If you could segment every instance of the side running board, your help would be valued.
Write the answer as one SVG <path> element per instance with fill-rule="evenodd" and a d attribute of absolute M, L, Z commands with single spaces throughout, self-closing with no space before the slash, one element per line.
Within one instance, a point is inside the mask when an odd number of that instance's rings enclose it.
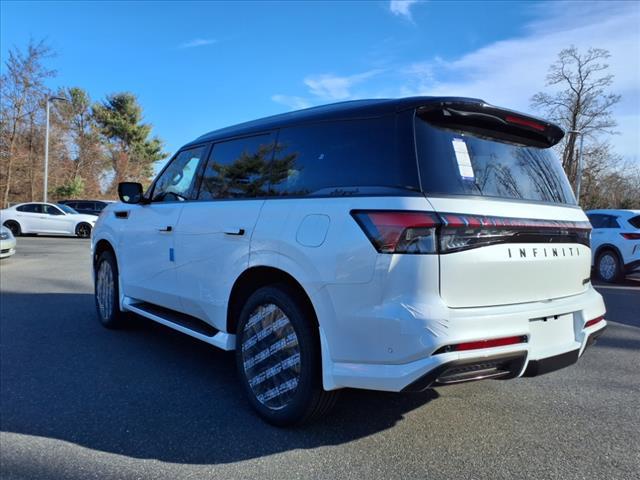
<path fill-rule="evenodd" d="M 205 322 L 197 318 L 166 308 L 145 302 L 139 301 L 125 297 L 123 304 L 124 309 L 152 320 L 205 342 L 222 349 L 228 351 L 235 349 L 235 335 L 221 332 Z"/>

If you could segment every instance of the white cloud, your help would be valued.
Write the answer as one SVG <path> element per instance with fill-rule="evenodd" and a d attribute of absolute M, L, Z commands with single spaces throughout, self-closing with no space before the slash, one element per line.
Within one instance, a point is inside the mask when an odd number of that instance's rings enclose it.
<path fill-rule="evenodd" d="M 297 96 L 293 96 L 278 94 L 274 94 L 271 98 L 274 102 L 282 104 L 294 110 L 303 109 L 312 106 L 312 104 L 309 100 L 302 97 Z"/>
<path fill-rule="evenodd" d="M 311 104 L 359 98 L 429 95 L 465 96 L 483 99 L 490 103 L 531 113 L 530 99 L 533 94 L 545 88 L 547 71 L 561 49 L 574 45 L 583 52 L 591 46 L 610 50 L 610 72 L 615 75 L 611 92 L 622 94 L 622 100 L 614 110 L 620 135 L 608 137 L 616 151 L 628 159 L 639 158 L 640 146 L 640 33 L 637 28 L 640 23 L 640 9 L 637 3 L 608 1 L 601 3 L 545 2 L 543 7 L 532 7 L 537 19 L 525 26 L 524 33 L 517 37 L 491 43 L 457 58 L 416 58 L 411 62 L 355 75 L 339 76 L 328 74 L 305 77 L 305 82 L 311 93 L 305 101 Z"/>
<path fill-rule="evenodd" d="M 217 42 L 215 39 L 206 39 L 199 38 L 186 42 L 185 42 L 179 45 L 179 48 L 183 49 L 186 48 L 193 48 L 205 46 L 213 44 Z"/>
<path fill-rule="evenodd" d="M 375 69 L 363 73 L 346 76 L 339 76 L 331 74 L 325 74 L 309 76 L 304 79 L 304 83 L 309 87 L 311 94 L 323 100 L 344 100 L 352 97 L 351 88 L 355 85 L 363 82 L 377 75 L 383 71 L 379 69 Z"/>
<path fill-rule="evenodd" d="M 419 1 L 417 0 L 390 0 L 389 6 L 390 12 L 397 16 L 404 17 L 409 20 L 412 20 L 411 7 Z"/>

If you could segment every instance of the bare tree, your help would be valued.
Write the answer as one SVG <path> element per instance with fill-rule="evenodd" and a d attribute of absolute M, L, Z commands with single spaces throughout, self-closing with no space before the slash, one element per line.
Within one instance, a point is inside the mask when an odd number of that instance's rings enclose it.
<path fill-rule="evenodd" d="M 620 101 L 622 96 L 606 91 L 612 85 L 614 76 L 607 72 L 609 65 L 604 62 L 611 56 L 607 50 L 596 48 L 589 48 L 585 54 L 580 52 L 575 46 L 560 51 L 557 61 L 550 66 L 547 78 L 547 86 L 551 88 L 551 93 L 538 92 L 531 98 L 532 107 L 543 111 L 547 117 L 557 123 L 568 132 L 581 131 L 587 142 L 594 142 L 600 134 L 615 133 L 616 122 L 612 115 L 612 107 Z M 575 184 L 577 172 L 577 160 L 576 135 L 567 134 L 560 145 L 563 166 L 571 182 Z"/>
<path fill-rule="evenodd" d="M 12 48 L 5 63 L 6 71 L 1 77 L 0 114 L 0 156 L 3 168 L 0 172 L 0 180 L 3 207 L 8 204 L 10 192 L 13 186 L 13 175 L 19 168 L 27 174 L 27 178 L 21 178 L 22 183 L 30 179 L 29 190 L 33 190 L 33 173 L 30 166 L 34 161 L 34 139 L 36 118 L 48 93 L 45 83 L 47 79 L 55 76 L 56 72 L 45 67 L 43 61 L 54 54 L 43 41 L 38 42 L 30 41 L 25 52 Z M 26 139 L 27 145 L 19 145 L 20 141 Z"/>

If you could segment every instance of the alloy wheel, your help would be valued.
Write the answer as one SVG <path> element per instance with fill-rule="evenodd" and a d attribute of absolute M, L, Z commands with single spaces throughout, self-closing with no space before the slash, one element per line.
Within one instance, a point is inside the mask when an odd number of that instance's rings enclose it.
<path fill-rule="evenodd" d="M 251 314 L 244 327 L 242 338 L 242 363 L 249 386 L 256 399 L 266 407 L 272 410 L 279 410 L 286 407 L 292 400 L 300 383 L 301 367 L 301 359 L 300 348 L 297 335 L 290 320 L 282 310 L 274 304 L 264 304 L 257 307 Z"/>

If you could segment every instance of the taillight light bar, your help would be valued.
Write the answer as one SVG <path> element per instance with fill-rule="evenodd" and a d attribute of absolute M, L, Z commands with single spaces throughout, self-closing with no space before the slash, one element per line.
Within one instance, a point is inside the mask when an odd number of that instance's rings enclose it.
<path fill-rule="evenodd" d="M 640 233 L 621 233 L 622 237 L 628 240 L 640 240 Z"/>
<path fill-rule="evenodd" d="M 444 346 L 438 349 L 434 354 L 465 351 L 498 347 L 519 344 L 528 342 L 527 336 L 514 336 L 495 339 L 466 342 Z"/>
<path fill-rule="evenodd" d="M 600 316 L 586 322 L 583 328 L 585 329 L 595 325 L 604 320 L 604 316 Z"/>
<path fill-rule="evenodd" d="M 514 218 L 491 216 L 415 211 L 369 210 L 355 210 L 350 212 L 379 253 L 444 254 L 501 243 L 577 243 L 589 246 L 590 222 L 580 222 Z"/>

